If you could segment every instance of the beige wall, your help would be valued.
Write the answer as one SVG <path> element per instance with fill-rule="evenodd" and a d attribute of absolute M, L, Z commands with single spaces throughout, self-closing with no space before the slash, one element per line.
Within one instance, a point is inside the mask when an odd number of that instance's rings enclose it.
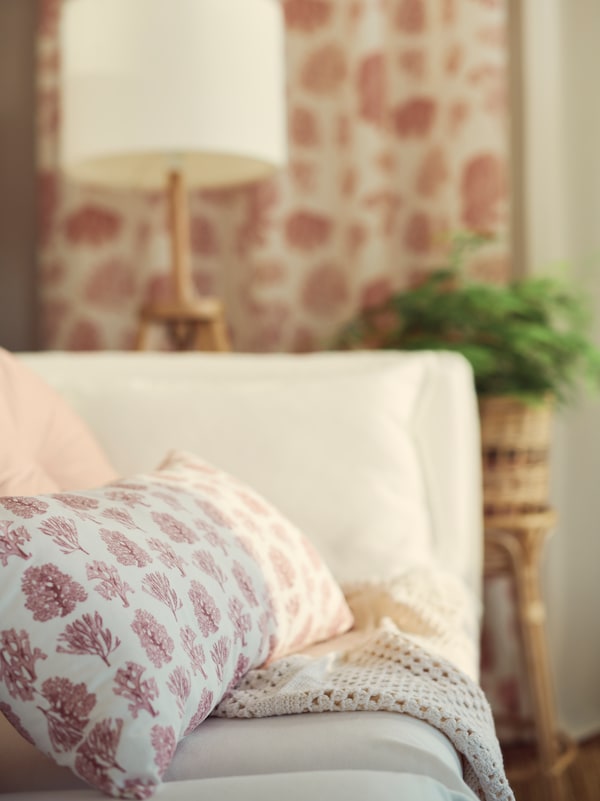
<path fill-rule="evenodd" d="M 526 271 L 546 271 L 553 262 L 565 260 L 570 278 L 583 289 L 592 302 L 596 343 L 600 345 L 600 104 L 596 79 L 600 71 L 600 50 L 597 39 L 600 28 L 600 3 L 596 0 L 528 0 L 515 6 L 521 12 L 522 110 L 522 135 L 520 159 L 523 166 L 524 195 L 522 201 L 527 258 Z M 548 547 L 545 568 L 545 587 L 548 604 L 548 630 L 561 719 L 571 734 L 582 736 L 600 732 L 600 639 L 598 617 L 600 606 L 600 583 L 597 576 L 600 559 L 600 396 L 590 394 L 557 416 L 553 464 L 553 500 L 559 515 L 558 527 Z"/>
<path fill-rule="evenodd" d="M 36 341 L 35 264 L 36 252 L 35 216 L 34 62 L 34 40 L 36 0 L 0 0 L 0 345 L 14 351 L 34 348 Z"/>
<path fill-rule="evenodd" d="M 563 629 L 555 643 L 559 681 L 571 689 L 567 711 L 570 719 L 582 732 L 600 732 L 600 627 L 597 619 L 600 606 L 600 584 L 598 580 L 598 565 L 600 561 L 600 398 L 595 394 L 572 408 L 563 417 L 564 450 L 556 468 L 563 506 L 553 559 L 564 568 Z M 563 154 L 565 234 L 572 277 L 584 290 L 592 302 L 596 342 L 600 346 L 600 102 L 598 98 L 597 77 L 600 73 L 600 50 L 598 46 L 598 34 L 600 30 L 600 3 L 596 0 L 578 0 L 561 4 L 560 26 L 563 36 Z"/>

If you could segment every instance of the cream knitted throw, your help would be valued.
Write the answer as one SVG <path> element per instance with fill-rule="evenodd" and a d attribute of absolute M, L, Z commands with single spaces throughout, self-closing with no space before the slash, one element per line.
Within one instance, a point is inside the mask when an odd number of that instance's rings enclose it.
<path fill-rule="evenodd" d="M 439 571 L 419 568 L 385 584 L 346 587 L 346 595 L 355 615 L 354 631 L 323 646 L 277 660 L 267 667 L 251 670 L 212 713 L 221 717 L 246 718 L 328 711 L 384 710 L 401 712 L 428 722 L 446 735 L 462 756 L 465 781 L 479 798 L 489 801 L 515 801 L 507 782 L 489 705 L 481 689 L 456 662 L 472 672 L 473 637 L 466 632 L 472 606 L 459 582 Z"/>

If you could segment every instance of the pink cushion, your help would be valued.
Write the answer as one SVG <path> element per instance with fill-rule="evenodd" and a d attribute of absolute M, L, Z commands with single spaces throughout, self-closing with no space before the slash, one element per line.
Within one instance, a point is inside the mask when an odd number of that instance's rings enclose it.
<path fill-rule="evenodd" d="M 117 475 L 87 426 L 62 398 L 33 372 L 5 350 L 0 348 L 0 482 L 0 495 L 26 495 L 52 492 L 67 489 L 77 490 L 98 486 L 111 480 Z"/>
<path fill-rule="evenodd" d="M 157 472 L 120 481 L 95 490 L 39 496 L 0 498 L 0 709 L 12 725 L 41 750 L 98 789 L 114 796 L 144 798 L 153 794 L 171 760 L 178 739 L 199 724 L 245 671 L 281 654 L 349 629 L 353 620 L 338 585 L 304 536 L 258 495 L 232 477 L 187 454 L 173 454 Z"/>
<path fill-rule="evenodd" d="M 226 527 L 234 527 L 239 541 L 258 563 L 268 585 L 270 601 L 277 624 L 276 636 L 271 645 L 269 661 L 344 632 L 351 627 L 353 620 L 340 588 L 320 555 L 308 539 L 269 503 L 252 489 L 225 472 L 217 469 L 195 455 L 183 452 L 172 452 L 161 465 L 161 469 L 174 480 L 182 481 L 185 485 L 195 487 L 207 498 L 200 503 L 210 518 Z"/>

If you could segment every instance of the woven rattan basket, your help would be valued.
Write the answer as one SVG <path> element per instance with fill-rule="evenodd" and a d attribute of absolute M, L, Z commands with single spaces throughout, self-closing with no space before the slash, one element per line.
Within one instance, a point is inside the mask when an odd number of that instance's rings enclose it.
<path fill-rule="evenodd" d="M 541 404 L 529 405 L 510 397 L 480 397 L 479 404 L 482 454 L 484 511 L 486 516 L 536 511 L 548 505 L 549 481 L 549 456 L 553 405 L 550 397 Z"/>

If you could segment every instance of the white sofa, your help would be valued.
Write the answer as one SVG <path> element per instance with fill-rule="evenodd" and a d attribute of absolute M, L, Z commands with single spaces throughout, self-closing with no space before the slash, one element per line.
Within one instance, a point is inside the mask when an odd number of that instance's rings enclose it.
<path fill-rule="evenodd" d="M 460 356 L 443 353 L 359 353 L 292 356 L 138 353 L 47 353 L 19 354 L 19 361 L 55 388 L 88 423 L 120 476 L 152 471 L 172 448 L 194 453 L 241 479 L 270 501 L 312 541 L 344 588 L 389 581 L 399 575 L 451 576 L 462 595 L 452 610 L 456 642 L 442 642 L 442 658 L 454 653 L 464 674 L 477 680 L 482 541 L 478 415 L 470 368 Z M 461 800 L 474 798 L 471 757 L 452 745 L 443 726 L 390 711 L 351 710 L 340 715 L 328 713 L 247 719 L 211 717 L 181 743 L 156 797 L 170 801 L 198 799 L 393 798 Z M 102 798 L 66 770 L 37 759 L 31 746 L 6 750 L 0 789 L 10 799 L 78 800 Z M 481 791 L 488 799 L 512 798 L 494 742 L 490 745 L 496 773 Z M 431 612 L 432 629 L 445 599 Z M 493 730 L 484 732 L 483 742 L 493 741 Z"/>

